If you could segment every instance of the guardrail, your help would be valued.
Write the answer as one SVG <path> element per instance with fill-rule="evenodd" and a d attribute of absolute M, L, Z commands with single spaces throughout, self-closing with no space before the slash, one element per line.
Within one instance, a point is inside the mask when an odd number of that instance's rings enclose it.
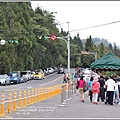
<path fill-rule="evenodd" d="M 65 106 L 68 100 L 71 100 L 73 97 L 74 95 L 75 97 L 76 93 L 75 80 L 73 83 L 67 84 L 62 85 L 61 88 L 62 89 L 61 92 L 61 102 L 59 106 Z M 66 92 L 66 90 L 67 90 L 67 91 Z"/>
<path fill-rule="evenodd" d="M 63 89 L 62 85 L 63 86 L 65 85 L 61 84 L 61 85 L 57 85 L 48 87 L 34 88 L 30 88 L 22 90 L 18 89 L 10 91 L 8 90 L 4 91 L 3 90 L 1 95 L 0 110 L 0 116 L 5 115 L 6 111 L 8 113 L 10 113 L 17 110 L 18 109 L 20 109 L 29 105 L 34 104 L 36 103 L 52 97 L 61 93 L 65 96 L 62 92 L 64 91 L 65 93 L 66 93 L 65 91 L 68 90 L 69 86 L 67 83 L 63 91 Z"/>

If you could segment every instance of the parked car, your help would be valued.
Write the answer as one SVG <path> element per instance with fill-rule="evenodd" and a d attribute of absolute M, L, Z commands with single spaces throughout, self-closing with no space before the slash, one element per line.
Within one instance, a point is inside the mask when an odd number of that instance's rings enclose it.
<path fill-rule="evenodd" d="M 21 74 L 25 76 L 27 79 L 27 81 L 31 80 L 31 71 L 27 70 L 29 71 L 21 71 Z"/>
<path fill-rule="evenodd" d="M 34 77 L 35 71 L 31 71 L 31 79 L 35 78 Z"/>
<path fill-rule="evenodd" d="M 64 68 L 60 67 L 58 70 L 58 74 L 62 74 L 61 73 L 63 74 L 64 72 Z"/>
<path fill-rule="evenodd" d="M 6 74 L 2 74 L 4 75 L 0 75 L 0 85 L 6 85 L 4 86 L 9 85 L 12 83 L 10 83 L 10 79 L 8 75 Z"/>
<path fill-rule="evenodd" d="M 21 82 L 24 82 L 22 83 L 27 82 L 27 78 L 26 75 L 24 75 L 21 71 L 20 74 Z"/>
<path fill-rule="evenodd" d="M 51 74 L 49 72 L 49 68 L 45 68 L 44 70 L 45 70 L 46 75 L 47 75 Z"/>
<path fill-rule="evenodd" d="M 51 67 L 49 67 L 48 70 L 50 74 L 54 73 L 54 69 Z"/>
<path fill-rule="evenodd" d="M 44 74 L 40 72 L 35 72 L 35 75 L 34 73 L 33 79 L 44 79 Z"/>
<path fill-rule="evenodd" d="M 53 68 L 55 73 L 56 72 L 58 71 L 58 68 L 54 66 Z"/>
<path fill-rule="evenodd" d="M 45 76 L 48 75 L 46 69 L 44 67 L 42 70 Z"/>
<path fill-rule="evenodd" d="M 10 79 L 10 83 L 17 83 L 15 84 L 21 83 L 20 72 L 21 71 L 13 71 L 15 72 L 10 72 L 9 75 Z"/>

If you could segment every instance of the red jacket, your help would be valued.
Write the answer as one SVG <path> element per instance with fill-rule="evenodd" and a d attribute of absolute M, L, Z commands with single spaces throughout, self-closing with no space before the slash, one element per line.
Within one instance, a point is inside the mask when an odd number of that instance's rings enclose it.
<path fill-rule="evenodd" d="M 92 84 L 92 93 L 98 93 L 99 95 L 100 89 L 100 83 L 98 81 L 94 81 Z"/>

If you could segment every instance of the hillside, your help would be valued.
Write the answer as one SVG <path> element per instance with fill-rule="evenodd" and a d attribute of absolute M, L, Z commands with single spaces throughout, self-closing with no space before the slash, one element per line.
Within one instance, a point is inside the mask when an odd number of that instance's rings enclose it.
<path fill-rule="evenodd" d="M 107 39 L 101 38 L 103 39 L 97 38 L 92 38 L 92 42 L 93 41 L 95 45 L 98 45 L 103 42 L 103 43 L 107 48 L 109 45 L 109 43 Z M 85 44 L 86 40 L 84 39 L 82 39 L 83 46 Z"/>

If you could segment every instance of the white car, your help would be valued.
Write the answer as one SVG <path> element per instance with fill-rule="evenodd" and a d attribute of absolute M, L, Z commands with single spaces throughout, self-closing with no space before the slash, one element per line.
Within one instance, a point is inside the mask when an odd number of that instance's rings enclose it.
<path fill-rule="evenodd" d="M 50 74 L 54 73 L 54 69 L 50 67 L 49 69 L 48 67 L 48 70 Z"/>
<path fill-rule="evenodd" d="M 0 84 L 2 85 L 6 85 L 4 86 L 9 85 L 11 84 L 10 81 L 10 77 L 6 74 L 2 74 L 4 75 L 0 75 Z"/>
<path fill-rule="evenodd" d="M 27 82 L 29 80 L 31 80 L 31 72 L 29 71 L 21 71 L 21 73 L 20 74 L 25 76 L 27 78 Z"/>
<path fill-rule="evenodd" d="M 95 78 L 93 77 L 100 77 L 96 74 L 90 74 L 92 75 L 88 74 L 83 74 L 84 77 L 82 78 L 87 82 L 89 82 L 91 77 Z"/>

